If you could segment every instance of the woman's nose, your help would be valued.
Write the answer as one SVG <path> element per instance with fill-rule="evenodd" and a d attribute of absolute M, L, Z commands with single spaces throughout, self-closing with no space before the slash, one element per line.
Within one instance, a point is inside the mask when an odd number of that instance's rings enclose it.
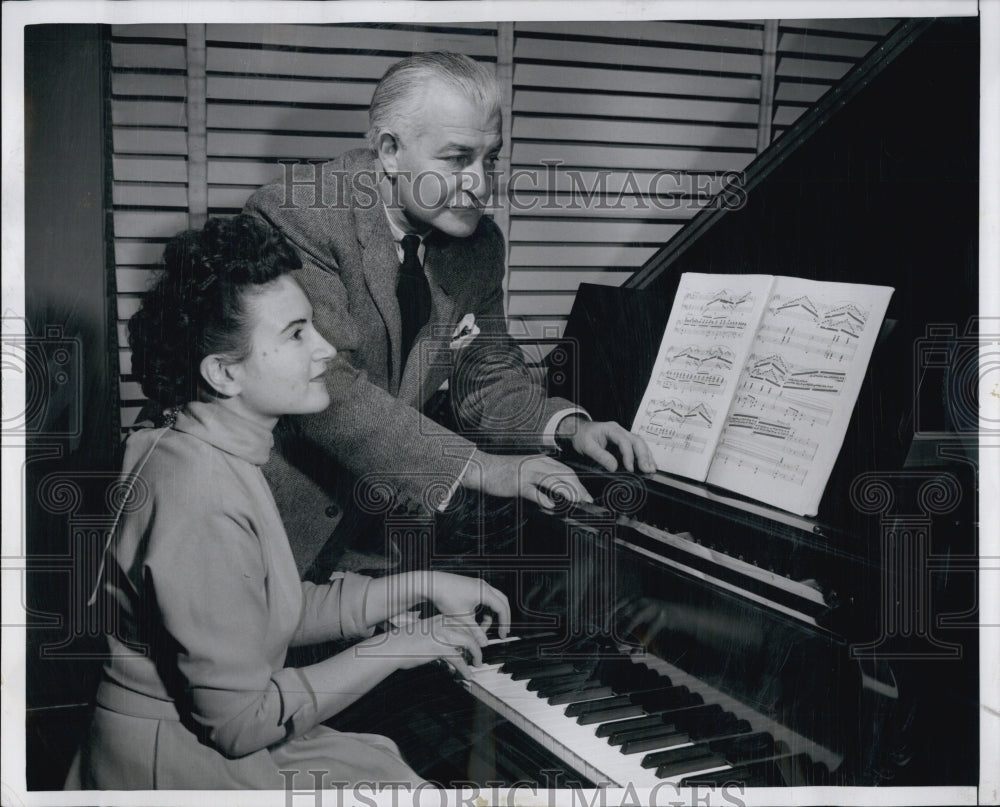
<path fill-rule="evenodd" d="M 328 361 L 334 358 L 337 352 L 336 348 L 326 341 L 322 336 L 317 333 L 316 336 L 318 343 L 314 351 L 314 358 L 318 361 Z"/>

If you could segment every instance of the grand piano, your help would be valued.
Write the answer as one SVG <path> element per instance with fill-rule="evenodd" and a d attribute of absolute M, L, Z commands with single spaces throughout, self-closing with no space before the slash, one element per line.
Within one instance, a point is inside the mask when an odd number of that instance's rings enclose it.
<path fill-rule="evenodd" d="M 738 191 L 698 215 L 620 289 L 582 285 L 562 342 L 550 355 L 550 385 L 581 402 L 594 417 L 630 424 L 644 390 L 681 272 L 766 273 L 890 285 L 896 290 L 836 467 L 815 518 L 806 518 L 664 474 L 646 478 L 576 466 L 596 505 L 544 511 L 516 506 L 517 540 L 474 555 L 435 553 L 438 566 L 494 576 L 516 602 L 515 639 L 488 647 L 486 665 L 463 683 L 435 665 L 402 674 L 333 721 L 340 728 L 389 733 L 422 775 L 443 783 L 534 783 L 541 787 L 693 785 L 974 785 L 978 782 L 977 480 L 976 475 L 978 104 L 978 21 L 925 20 L 903 23 L 875 52 L 748 168 Z M 433 539 L 433 531 L 400 530 L 403 542 Z"/>

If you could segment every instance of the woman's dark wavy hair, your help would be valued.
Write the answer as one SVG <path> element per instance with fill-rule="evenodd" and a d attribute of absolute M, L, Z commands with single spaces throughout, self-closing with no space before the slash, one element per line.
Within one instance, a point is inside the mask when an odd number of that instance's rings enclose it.
<path fill-rule="evenodd" d="M 244 359 L 250 352 L 250 332 L 246 309 L 247 296 L 281 276 L 301 267 L 298 255 L 278 231 L 252 216 L 240 215 L 230 219 L 209 219 L 203 229 L 181 232 L 165 245 L 162 273 L 143 300 L 141 308 L 129 321 L 129 343 L 133 353 L 132 366 L 146 396 L 167 408 L 198 399 L 200 389 L 217 396 L 200 375 L 200 362 L 210 354 L 230 355 L 235 362 Z"/>

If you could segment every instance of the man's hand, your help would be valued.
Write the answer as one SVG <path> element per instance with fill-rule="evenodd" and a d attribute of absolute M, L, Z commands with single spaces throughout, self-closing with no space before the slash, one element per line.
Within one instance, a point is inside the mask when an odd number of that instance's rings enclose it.
<path fill-rule="evenodd" d="M 497 455 L 476 451 L 462 481 L 463 486 L 498 497 L 511 498 L 519 496 L 548 508 L 555 508 L 554 496 L 573 502 L 593 502 L 592 498 L 573 471 L 567 466 L 545 455 Z"/>
<path fill-rule="evenodd" d="M 564 419 L 559 423 L 556 433 L 557 442 L 570 445 L 576 453 L 594 460 L 609 471 L 615 471 L 619 468 L 618 459 L 607 449 L 615 448 L 620 456 L 623 468 L 630 472 L 653 473 L 657 470 L 651 452 L 642 438 L 627 431 L 616 422 L 596 422 L 574 415 Z"/>

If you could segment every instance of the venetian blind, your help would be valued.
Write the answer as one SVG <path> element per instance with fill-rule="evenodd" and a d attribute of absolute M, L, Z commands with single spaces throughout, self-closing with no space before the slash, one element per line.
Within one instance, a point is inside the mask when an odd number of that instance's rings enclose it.
<path fill-rule="evenodd" d="M 132 375 L 125 326 L 150 280 L 167 238 L 192 224 L 192 204 L 210 215 L 234 215 L 254 189 L 286 171 L 278 160 L 324 160 L 363 144 L 367 106 L 377 79 L 398 59 L 423 50 L 453 50 L 497 66 L 507 93 L 509 153 L 498 193 L 506 208 L 496 211 L 509 243 L 508 310 L 515 336 L 553 337 L 560 334 L 579 281 L 620 284 L 709 200 L 729 173 L 741 171 L 755 157 L 766 62 L 764 22 L 547 23 L 416 25 L 115 25 L 111 30 L 113 241 L 117 278 L 122 424 L 128 428 L 142 404 L 142 394 Z M 773 61 L 772 136 L 778 136 L 893 28 L 892 20 L 780 21 Z"/>

